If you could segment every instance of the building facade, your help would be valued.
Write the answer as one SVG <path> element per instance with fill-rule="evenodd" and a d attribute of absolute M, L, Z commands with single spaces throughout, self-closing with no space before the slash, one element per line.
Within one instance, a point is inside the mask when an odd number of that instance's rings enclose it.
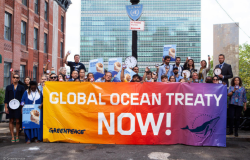
<path fill-rule="evenodd" d="M 11 83 L 11 75 L 10 71 L 11 67 L 15 71 L 19 71 L 22 82 L 27 75 L 33 80 L 38 81 L 42 75 L 44 67 L 48 60 L 50 60 L 49 68 L 53 66 L 56 70 L 63 65 L 62 59 L 64 55 L 63 53 L 65 46 L 65 30 L 66 12 L 71 2 L 70 0 L 0 0 L 0 53 L 2 57 L 2 63 L 0 63 L 0 88 L 5 87 Z"/>
<path fill-rule="evenodd" d="M 196 62 L 194 63 L 199 64 L 201 56 L 201 0 L 140 0 L 139 4 L 143 4 L 143 13 L 139 21 L 145 21 L 145 30 L 138 33 L 138 65 L 140 69 L 140 74 L 144 74 L 144 67 L 149 66 L 154 67 L 155 64 L 159 64 L 162 62 L 163 50 L 163 45 L 173 44 L 177 44 L 177 56 L 181 57 L 183 63 L 189 55 Z M 88 68 L 88 61 L 97 58 L 104 58 L 105 67 L 107 68 L 107 62 L 109 57 L 121 57 L 125 58 L 132 55 L 132 33 L 129 29 L 130 20 L 126 12 L 125 5 L 131 5 L 130 0 L 111 0 L 107 1 L 99 0 L 81 0 L 81 27 L 80 50 L 80 59 Z"/>

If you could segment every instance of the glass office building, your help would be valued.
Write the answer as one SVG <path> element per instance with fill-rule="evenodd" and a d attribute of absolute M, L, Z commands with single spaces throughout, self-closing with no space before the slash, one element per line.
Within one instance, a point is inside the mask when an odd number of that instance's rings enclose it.
<path fill-rule="evenodd" d="M 140 0 L 139 4 L 143 4 L 143 13 L 139 21 L 145 21 L 145 30 L 138 32 L 138 65 L 140 69 L 140 74 L 143 74 L 145 66 L 150 66 L 154 68 L 154 65 L 162 63 L 163 49 L 163 45 L 173 44 L 177 45 L 176 55 L 182 58 L 182 64 L 186 59 L 189 56 L 193 58 L 196 64 L 199 64 L 201 56 L 201 0 Z M 107 64 L 108 58 L 115 57 L 121 57 L 125 58 L 132 55 L 132 31 L 129 31 L 130 19 L 127 14 L 125 6 L 131 4 L 129 0 L 81 0 L 81 17 L 80 60 L 88 67 L 89 60 L 97 58 L 104 58 L 105 68 L 107 68 Z"/>

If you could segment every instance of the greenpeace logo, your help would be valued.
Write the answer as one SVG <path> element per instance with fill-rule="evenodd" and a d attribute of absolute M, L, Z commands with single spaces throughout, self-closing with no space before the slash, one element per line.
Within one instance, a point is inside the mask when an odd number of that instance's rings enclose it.
<path fill-rule="evenodd" d="M 54 133 L 58 133 L 73 134 L 85 134 L 83 133 L 87 130 L 83 129 L 85 130 L 70 129 L 53 128 L 50 128 L 49 131 L 49 132 L 53 134 Z"/>

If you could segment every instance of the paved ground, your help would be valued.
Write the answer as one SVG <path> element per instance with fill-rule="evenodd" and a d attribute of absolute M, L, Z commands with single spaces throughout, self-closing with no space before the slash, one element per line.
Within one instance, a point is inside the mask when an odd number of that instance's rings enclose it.
<path fill-rule="evenodd" d="M 136 160 L 159 159 L 170 160 L 174 159 L 183 160 L 198 160 L 202 159 L 209 160 L 215 159 L 224 160 L 237 160 L 235 159 L 244 160 L 249 160 L 250 154 L 249 150 L 250 146 L 250 138 L 249 140 L 250 131 L 244 132 L 242 131 L 239 133 L 240 137 L 238 138 L 231 137 L 227 137 L 227 148 L 211 147 L 199 147 L 180 145 L 121 145 L 108 145 L 86 144 L 53 143 L 37 143 L 25 144 L 24 136 L 20 136 L 21 141 L 18 143 L 10 143 L 11 137 L 8 133 L 3 133 L 5 127 L 6 129 L 6 124 L 0 124 L 0 160 L 8 160 L 6 159 L 15 160 L 26 160 L 33 159 L 37 160 L 46 159 L 44 160 L 51 159 L 55 160 L 68 159 L 98 160 L 104 159 L 105 160 Z"/>

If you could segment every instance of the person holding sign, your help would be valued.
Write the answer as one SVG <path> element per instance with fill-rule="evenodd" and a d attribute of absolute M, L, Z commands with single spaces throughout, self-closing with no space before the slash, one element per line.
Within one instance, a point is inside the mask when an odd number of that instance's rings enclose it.
<path fill-rule="evenodd" d="M 222 71 L 217 73 L 216 71 L 215 73 L 220 79 L 221 80 L 227 84 L 228 87 L 229 85 L 228 79 L 233 78 L 232 68 L 230 64 L 225 63 L 225 56 L 222 54 L 220 54 L 219 57 L 219 63 L 221 64 L 217 65 L 216 64 L 215 71 L 218 68 Z"/>
<path fill-rule="evenodd" d="M 5 99 L 4 101 L 5 105 L 6 119 L 10 119 L 9 122 L 9 126 L 10 132 L 12 137 L 11 142 L 19 142 L 19 136 L 20 124 L 20 120 L 22 116 L 21 112 L 21 108 L 20 104 L 23 93 L 24 95 L 25 90 L 23 86 L 18 84 L 18 83 L 20 76 L 17 74 L 13 74 L 12 80 L 13 82 L 13 84 L 7 86 L 5 92 Z M 16 122 L 16 137 L 14 137 L 14 126 L 13 122 L 15 118 Z"/>
<path fill-rule="evenodd" d="M 26 141 L 27 144 L 31 143 L 31 140 L 34 140 L 37 144 L 38 142 L 43 140 L 43 119 L 42 110 L 41 108 L 43 104 L 43 98 L 42 94 L 38 88 L 38 85 L 36 81 L 31 81 L 28 90 L 24 92 L 21 102 L 22 102 L 22 105 L 36 104 L 40 104 L 39 109 L 41 110 L 40 114 L 40 128 L 28 129 L 26 129 L 24 128 L 25 137 Z"/>
<path fill-rule="evenodd" d="M 75 62 L 67 61 L 67 58 L 71 53 L 69 50 L 63 60 L 63 64 L 64 63 L 68 66 L 70 67 L 70 75 L 72 75 L 72 73 L 74 70 L 78 72 L 81 70 L 79 69 L 84 69 L 86 73 L 86 69 L 84 64 L 80 63 L 80 56 L 77 54 L 74 55 L 74 58 Z M 71 76 L 70 78 L 72 78 Z"/>
<path fill-rule="evenodd" d="M 246 92 L 245 88 L 242 85 L 242 81 L 240 77 L 234 77 L 231 82 L 231 86 L 230 86 L 228 91 L 229 101 L 228 115 L 229 117 L 229 132 L 226 134 L 229 135 L 233 134 L 233 130 L 234 118 L 235 116 L 235 134 L 234 132 L 235 137 L 238 137 L 238 129 L 240 122 L 240 118 L 242 110 L 246 111 L 247 107 L 246 106 L 247 99 Z M 243 107 L 244 105 L 244 109 Z"/>

